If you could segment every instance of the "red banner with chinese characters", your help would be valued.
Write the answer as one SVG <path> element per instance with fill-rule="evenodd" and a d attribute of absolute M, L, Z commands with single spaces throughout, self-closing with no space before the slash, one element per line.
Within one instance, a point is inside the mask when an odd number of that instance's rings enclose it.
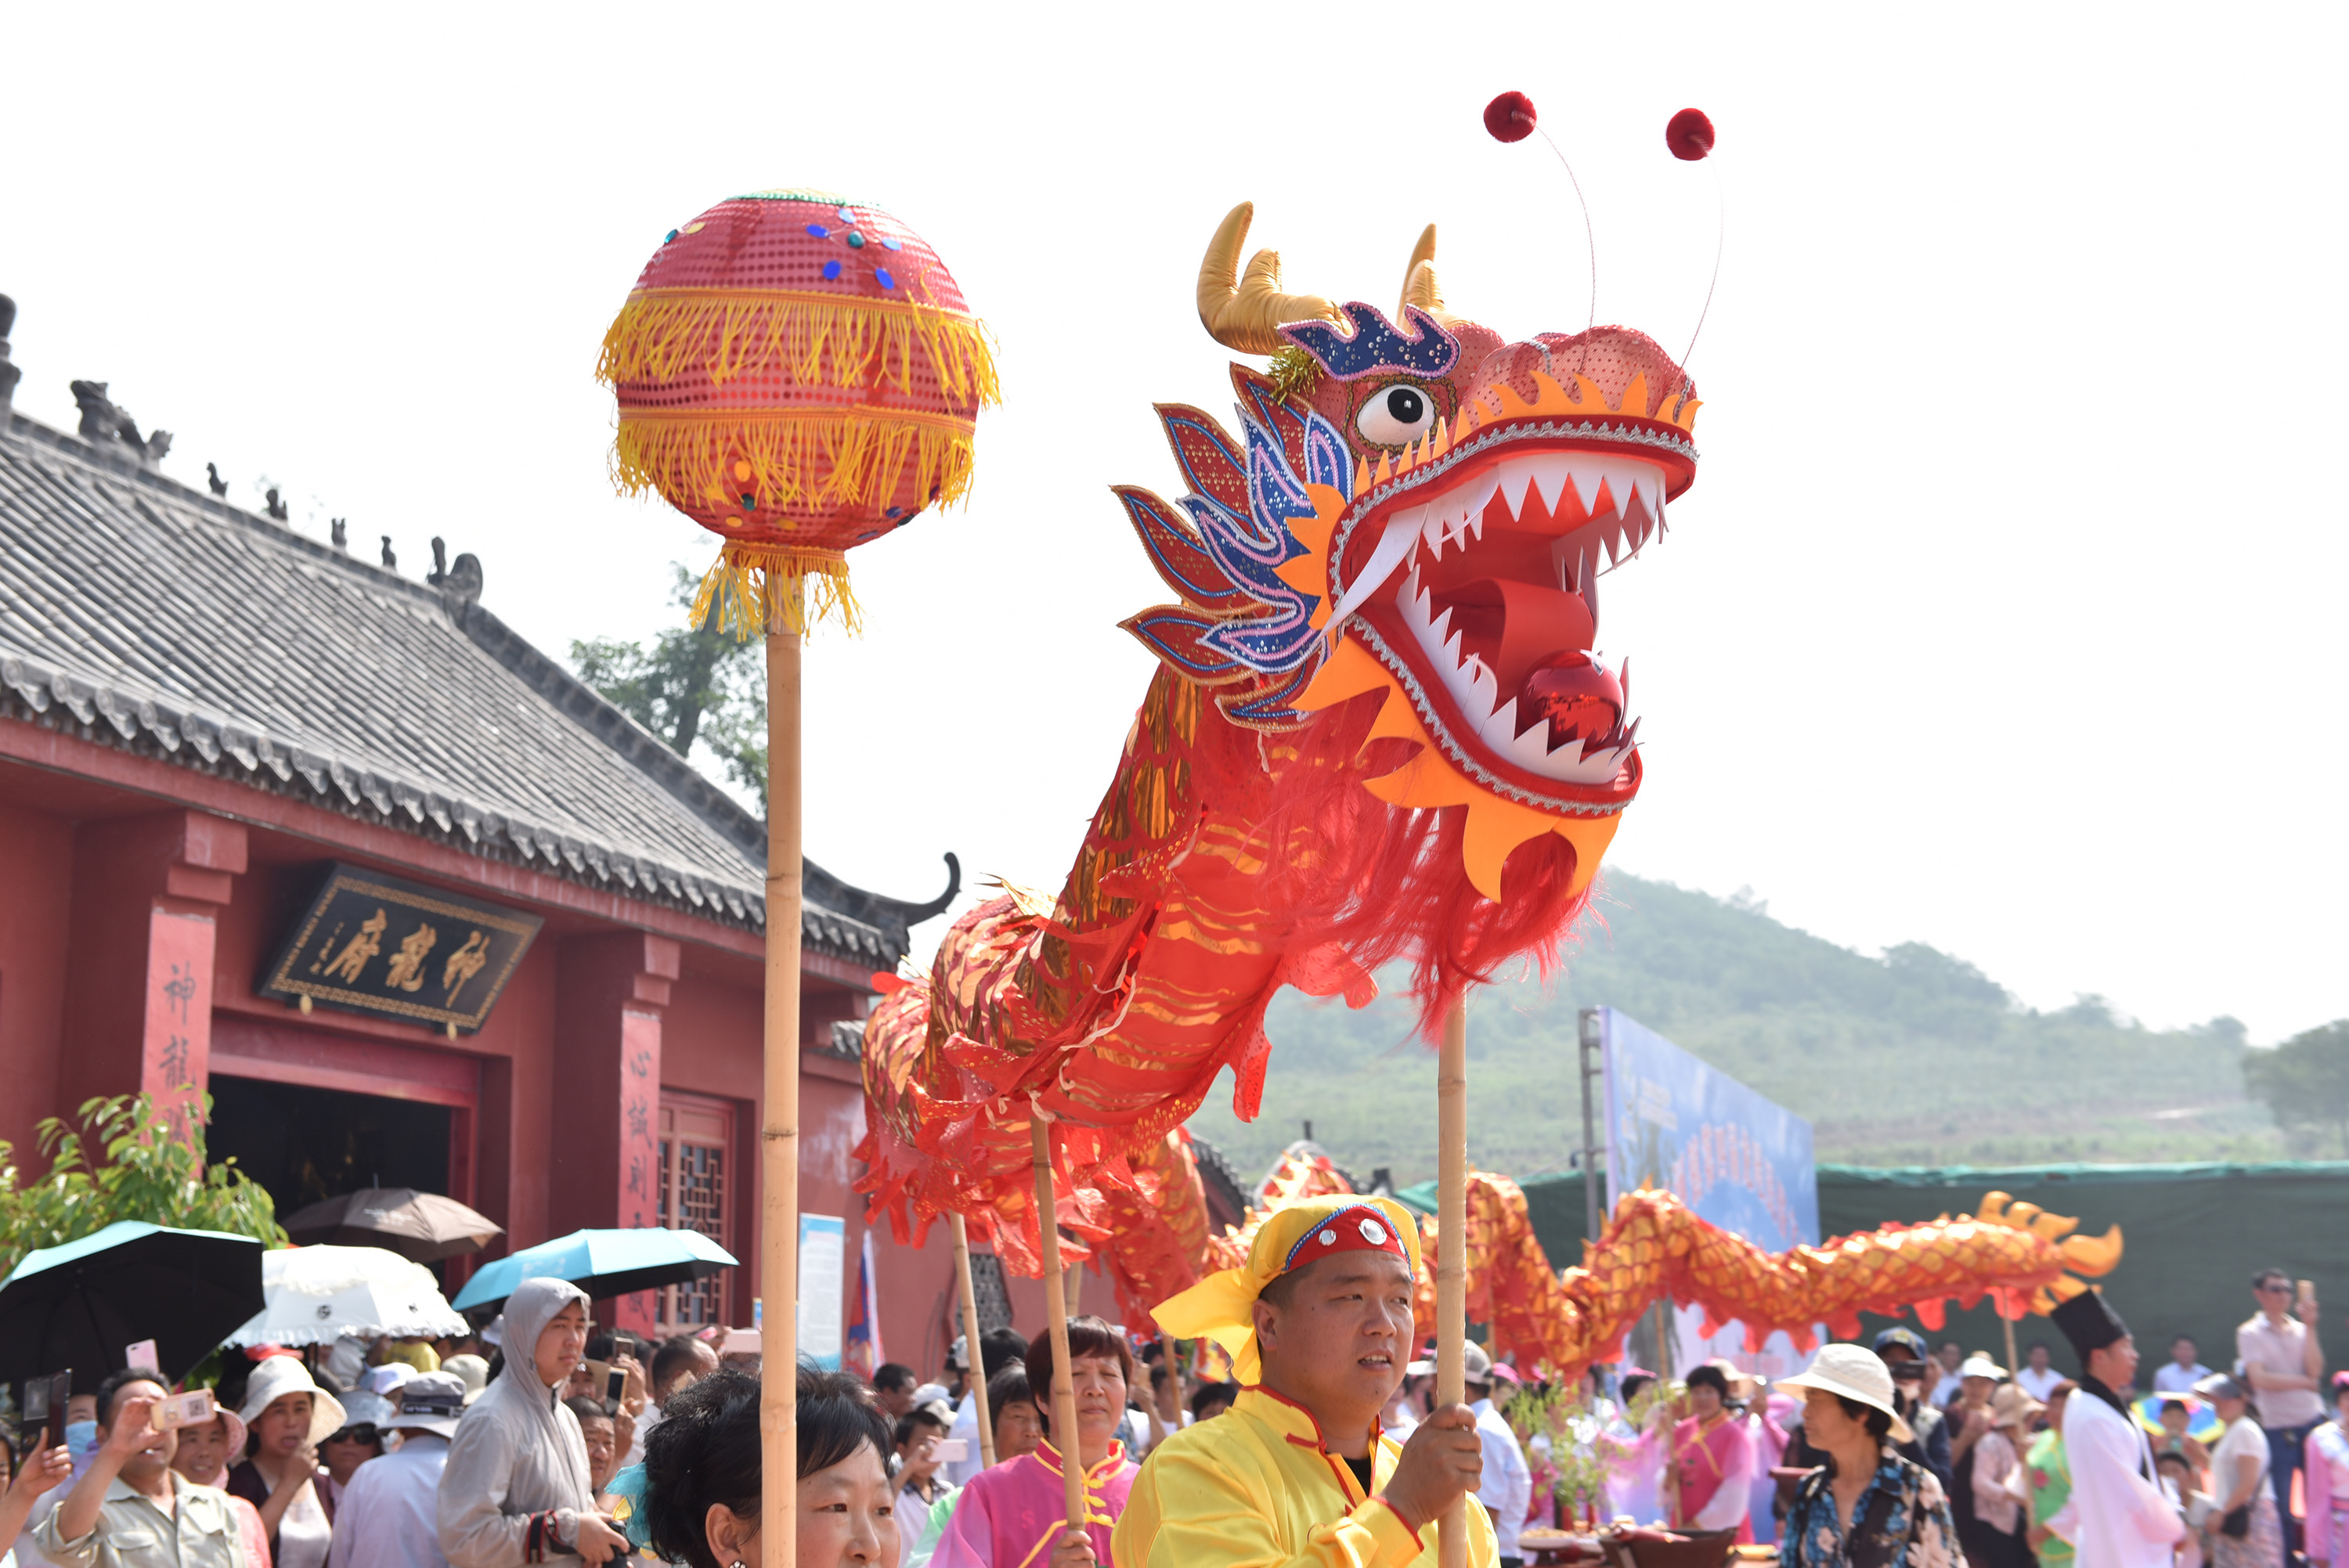
<path fill-rule="evenodd" d="M 172 913 L 159 908 L 150 913 L 140 1089 L 152 1097 L 159 1111 L 197 1102 L 208 1078 L 216 926 L 210 917 Z"/>

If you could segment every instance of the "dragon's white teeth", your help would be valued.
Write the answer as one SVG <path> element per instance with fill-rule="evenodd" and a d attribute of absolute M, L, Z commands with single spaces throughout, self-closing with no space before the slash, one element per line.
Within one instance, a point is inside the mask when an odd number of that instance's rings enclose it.
<path fill-rule="evenodd" d="M 1526 493 L 1535 475 L 1535 465 L 1530 461 L 1518 459 L 1503 463 L 1498 475 L 1498 491 L 1506 500 L 1513 517 L 1523 516 Z"/>
<path fill-rule="evenodd" d="M 1573 462 L 1570 456 L 1562 453 L 1539 455 L 1526 460 L 1545 509 L 1554 514 L 1560 510 L 1566 488 L 1573 480 Z"/>
<path fill-rule="evenodd" d="M 1333 637 L 1339 626 L 1381 587 L 1409 555 L 1413 545 L 1420 538 L 1424 509 L 1405 508 L 1391 519 L 1361 575 L 1343 592 L 1326 629 Z"/>
<path fill-rule="evenodd" d="M 1482 658 L 1475 658 L 1469 672 L 1469 686 L 1475 700 L 1464 704 L 1464 708 L 1480 729 L 1493 713 L 1499 701 L 1498 678 Z"/>
<path fill-rule="evenodd" d="M 1439 646 L 1446 646 L 1451 637 L 1450 624 L 1453 610 L 1447 606 L 1440 617 L 1435 620 L 1430 627 L 1433 641 Z"/>
<path fill-rule="evenodd" d="M 1547 452 L 1506 459 L 1498 469 L 1499 492 L 1506 498 L 1513 515 L 1523 517 L 1527 490 L 1538 496 L 1545 510 L 1554 515 L 1561 510 L 1570 486 L 1579 511 L 1589 516 L 1624 516 L 1642 503 L 1651 516 L 1660 510 L 1663 473 L 1656 465 L 1640 460 L 1580 452 Z"/>

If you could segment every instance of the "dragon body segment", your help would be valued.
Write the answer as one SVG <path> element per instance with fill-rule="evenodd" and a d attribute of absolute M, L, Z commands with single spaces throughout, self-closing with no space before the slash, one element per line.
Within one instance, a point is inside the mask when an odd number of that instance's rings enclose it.
<path fill-rule="evenodd" d="M 1522 1193 L 1507 1178 L 1475 1172 L 1470 1179 L 1467 1248 L 1470 1319 L 1491 1325 L 1495 1352 L 1515 1351 L 1521 1366 L 1547 1364 L 1570 1378 L 1593 1362 L 1618 1360 L 1624 1336 L 1641 1314 L 1661 1298 L 1702 1308 L 1708 1337 L 1732 1321 L 1744 1324 L 1749 1350 L 1782 1329 L 1806 1352 L 1816 1342 L 1815 1325 L 1847 1338 L 1859 1335 L 1861 1312 L 1893 1316 L 1912 1306 L 1929 1330 L 1941 1327 L 1946 1299 L 1970 1306 L 1988 1296 L 2008 1318 L 2051 1311 L 2057 1301 L 2085 1288 L 2072 1274 L 2101 1277 L 2119 1261 L 2122 1239 L 2116 1228 L 2099 1239 L 2068 1234 L 2076 1222 L 1988 1193 L 1977 1213 L 1912 1225 L 1893 1224 L 1774 1254 L 1697 1216 L 1670 1191 L 1648 1188 L 1625 1195 L 1579 1265 L 1553 1274 L 1532 1234 Z M 1426 1283 L 1417 1310 L 1424 1330 L 1433 1323 L 1433 1291 Z M 1447 1242 L 1425 1222 L 1431 1261 Z"/>

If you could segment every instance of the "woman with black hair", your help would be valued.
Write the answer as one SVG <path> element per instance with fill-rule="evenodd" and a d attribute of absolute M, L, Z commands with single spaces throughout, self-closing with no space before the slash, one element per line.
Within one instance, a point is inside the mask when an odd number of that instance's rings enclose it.
<path fill-rule="evenodd" d="M 1029 1346 L 1026 1369 L 1044 1429 L 1044 1440 L 1031 1452 L 983 1471 L 962 1489 L 929 1568 L 1085 1568 L 1111 1562 L 1111 1534 L 1138 1470 L 1115 1437 L 1123 1418 L 1133 1361 L 1121 1331 L 1095 1315 L 1072 1318 L 1067 1328 L 1078 1430 L 1073 1434 L 1053 1431 L 1052 1356 L 1050 1335 L 1039 1335 Z M 1086 1517 L 1072 1529 L 1066 1514 L 1063 1454 L 1071 1448 L 1081 1467 Z"/>
<path fill-rule="evenodd" d="M 652 1545 L 663 1558 L 688 1568 L 760 1568 L 761 1481 L 759 1378 L 738 1369 L 723 1368 L 678 1390 L 663 1408 L 663 1419 L 646 1439 L 644 1511 Z M 797 1504 L 793 1563 L 800 1568 L 894 1568 L 900 1557 L 895 1497 L 886 1458 L 894 1446 L 891 1424 L 863 1381 L 850 1375 L 801 1367 L 796 1387 Z"/>
<path fill-rule="evenodd" d="M 1738 1542 L 1753 1542 L 1749 1514 L 1754 1459 L 1751 1434 L 1732 1407 L 1728 1374 L 1718 1365 L 1708 1362 L 1691 1368 L 1685 1383 L 1691 1415 L 1678 1423 L 1672 1432 L 1672 1479 L 1674 1482 L 1674 1525 L 1683 1529 L 1735 1531 Z"/>
<path fill-rule="evenodd" d="M 1929 1470 L 1897 1453 L 1894 1445 L 1909 1439 L 1909 1427 L 1897 1412 L 1890 1370 L 1878 1354 L 1858 1345 L 1831 1344 L 1821 1347 L 1809 1368 L 1776 1386 L 1803 1392 L 1805 1432 L 1811 1446 L 1825 1455 L 1826 1463 L 1802 1480 L 1787 1515 L 1779 1552 L 1783 1568 L 1962 1568 L 1962 1558 L 1943 1487 Z"/>

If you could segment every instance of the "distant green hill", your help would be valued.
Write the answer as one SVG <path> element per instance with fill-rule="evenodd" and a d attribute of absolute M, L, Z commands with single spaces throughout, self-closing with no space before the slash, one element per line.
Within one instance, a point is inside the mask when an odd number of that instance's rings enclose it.
<path fill-rule="evenodd" d="M 2153 1032 L 2119 1020 L 2095 997 L 2052 1014 L 2025 1009 L 1971 964 L 1913 943 L 1872 958 L 1784 925 L 1746 898 L 1724 900 L 1614 872 L 1597 921 L 1587 921 L 1565 974 L 1547 995 L 1534 982 L 1492 988 L 1471 1009 L 1470 1157 L 1481 1166 L 1518 1175 L 1564 1169 L 1579 1140 L 1580 1108 L 1575 1079 L 1577 1009 L 1603 1004 L 1621 1010 L 1813 1122 L 1819 1159 L 1865 1164 L 2016 1164 L 2049 1161 L 2132 1161 L 2282 1158 L 2286 1149 L 2265 1107 L 2243 1095 L 2241 1026 L 2228 1018 L 2182 1032 Z M 1230 1114 L 1226 1077 L 1191 1124 L 1252 1177 L 1311 1120 L 1316 1140 L 1361 1173 L 1387 1165 L 1399 1184 L 1434 1175 L 1433 1053 L 1411 1036 L 1411 1011 L 1392 994 L 1360 1013 L 1286 992 L 1272 1005 L 1266 1027 L 1275 1046 L 1260 1119 L 1242 1125 Z"/>

